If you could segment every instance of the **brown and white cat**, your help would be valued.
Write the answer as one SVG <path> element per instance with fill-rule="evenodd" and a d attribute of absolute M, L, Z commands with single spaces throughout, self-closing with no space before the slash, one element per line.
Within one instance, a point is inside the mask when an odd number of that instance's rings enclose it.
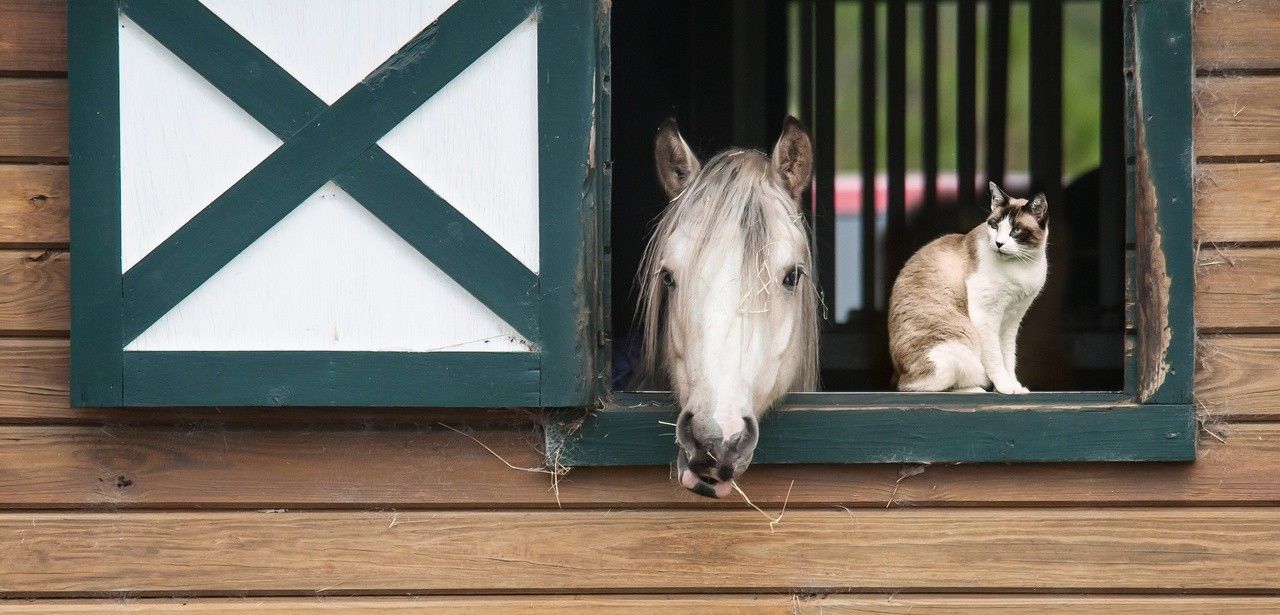
<path fill-rule="evenodd" d="M 1024 314 L 1043 287 L 1047 276 L 1047 201 L 1042 193 L 1029 200 L 1010 197 L 992 181 L 990 216 L 967 234 L 947 234 L 922 247 L 904 265 L 893 286 L 889 303 L 888 334 L 897 387 L 900 391 L 953 391 L 972 392 L 993 389 L 1008 394 L 1029 392 L 1016 378 L 1016 336 Z"/>

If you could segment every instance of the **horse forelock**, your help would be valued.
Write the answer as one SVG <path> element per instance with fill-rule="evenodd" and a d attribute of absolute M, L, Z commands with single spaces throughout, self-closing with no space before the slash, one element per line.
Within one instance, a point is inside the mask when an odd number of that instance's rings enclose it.
<path fill-rule="evenodd" d="M 692 251 L 688 256 L 691 262 L 700 262 L 710 250 L 726 250 L 725 238 L 727 231 L 736 230 L 733 243 L 740 248 L 740 275 L 745 285 L 748 280 L 756 287 L 747 289 L 743 298 L 748 313 L 753 302 L 768 301 L 768 287 L 777 273 L 769 270 L 768 253 L 772 242 L 800 240 L 797 257 L 807 273 L 812 274 L 807 227 L 803 216 L 781 182 L 769 159 L 762 153 L 754 150 L 732 149 L 720 153 L 708 161 L 680 194 L 669 203 L 659 218 L 642 258 L 638 276 L 639 298 L 636 316 L 643 333 L 643 353 L 637 385 L 650 389 L 669 388 L 666 343 L 663 328 L 667 319 L 683 317 L 678 306 L 673 307 L 668 300 L 668 290 L 661 281 L 662 261 L 677 233 Z M 801 290 L 799 351 L 802 357 L 800 371 L 794 378 L 791 390 L 813 390 L 817 387 L 818 299 L 814 281 L 811 276 Z"/>

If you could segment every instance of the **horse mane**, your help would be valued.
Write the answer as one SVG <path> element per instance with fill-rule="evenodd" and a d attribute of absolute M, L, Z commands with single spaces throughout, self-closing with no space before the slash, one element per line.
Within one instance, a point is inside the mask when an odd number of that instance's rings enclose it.
<path fill-rule="evenodd" d="M 696 239 L 692 259 L 699 260 L 712 245 L 716 231 L 737 227 L 742 233 L 743 249 L 740 267 L 742 280 L 757 280 L 759 284 L 744 294 L 740 310 L 747 318 L 759 318 L 768 311 L 771 289 L 776 292 L 777 272 L 769 272 L 765 250 L 780 234 L 780 224 L 792 224 L 803 233 L 805 244 L 801 264 L 809 275 L 813 273 L 807 224 L 801 210 L 782 185 L 768 157 L 759 151 L 735 148 L 723 151 L 709 160 L 679 195 L 672 199 L 657 220 L 652 236 L 643 253 L 636 279 L 639 297 L 635 317 L 643 335 L 642 354 L 632 388 L 643 390 L 670 389 L 663 326 L 669 317 L 679 317 L 680 303 L 668 301 L 668 288 L 660 281 L 661 256 L 676 230 L 680 229 Z M 815 391 L 818 384 L 818 293 L 815 279 L 811 276 L 801 291 L 801 366 L 790 391 Z"/>

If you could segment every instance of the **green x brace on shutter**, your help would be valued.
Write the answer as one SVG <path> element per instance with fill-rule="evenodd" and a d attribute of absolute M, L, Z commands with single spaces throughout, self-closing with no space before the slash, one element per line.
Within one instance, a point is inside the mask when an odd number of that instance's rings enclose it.
<path fill-rule="evenodd" d="M 82 406 L 321 405 L 402 406 L 570 406 L 587 404 L 593 393 L 595 339 L 581 323 L 591 318 L 591 278 L 596 201 L 593 152 L 596 75 L 594 1 L 459 0 L 330 105 L 203 3 L 193 0 L 82 0 L 69 5 L 69 67 L 71 92 L 73 297 L 72 402 Z M 517 351 L 254 350 L 132 350 L 127 347 L 330 181 L 525 340 L 528 347 Z M 516 28 L 530 21 L 536 22 L 538 268 L 536 273 L 380 146 L 378 142 Z M 122 148 L 120 39 L 125 17 L 280 140 L 279 146 L 122 273 Z"/>

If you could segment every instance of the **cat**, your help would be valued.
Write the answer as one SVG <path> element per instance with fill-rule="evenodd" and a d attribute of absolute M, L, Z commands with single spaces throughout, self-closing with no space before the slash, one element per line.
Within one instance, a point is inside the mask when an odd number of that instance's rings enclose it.
<path fill-rule="evenodd" d="M 1029 200 L 1009 197 L 995 182 L 989 183 L 991 199 L 989 218 L 966 234 L 947 234 L 922 247 L 905 263 L 891 290 L 888 317 L 889 345 L 899 391 L 946 391 L 973 392 L 992 390 L 1010 395 L 1030 392 L 1016 378 L 1016 338 L 1023 316 L 1043 287 L 1047 276 L 1048 203 L 1042 193 Z"/>

